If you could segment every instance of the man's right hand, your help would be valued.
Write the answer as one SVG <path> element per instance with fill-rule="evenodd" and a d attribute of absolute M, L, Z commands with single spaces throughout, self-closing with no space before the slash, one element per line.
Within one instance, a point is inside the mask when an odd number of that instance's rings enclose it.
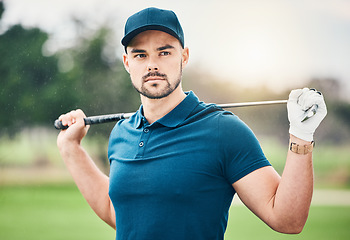
<path fill-rule="evenodd" d="M 88 131 L 89 127 L 89 125 L 85 125 L 84 121 L 85 115 L 83 111 L 79 109 L 78 110 L 74 110 L 66 114 L 61 115 L 59 118 L 63 125 L 68 126 L 68 128 L 60 132 L 57 139 L 57 144 L 59 148 L 60 149 L 61 149 L 67 145 L 76 144 L 80 144 L 81 141 L 84 137 Z"/>

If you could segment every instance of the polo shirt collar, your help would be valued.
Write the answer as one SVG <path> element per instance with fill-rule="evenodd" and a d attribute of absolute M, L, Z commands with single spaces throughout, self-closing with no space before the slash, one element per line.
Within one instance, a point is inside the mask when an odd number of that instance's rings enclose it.
<path fill-rule="evenodd" d="M 134 126 L 136 129 L 141 128 L 143 124 L 146 120 L 144 116 L 143 115 L 143 106 L 141 105 L 139 109 L 136 113 L 134 122 Z"/>
<path fill-rule="evenodd" d="M 170 112 L 160 119 L 155 122 L 161 124 L 164 126 L 169 127 L 175 127 L 181 124 L 191 113 L 198 105 L 200 102 L 197 96 L 191 91 L 189 92 L 185 92 L 186 96 L 184 100 L 179 104 Z M 143 121 L 147 121 L 146 120 L 143 115 L 143 106 L 141 105 L 136 115 L 135 124 L 135 128 L 139 128 L 143 125 Z"/>

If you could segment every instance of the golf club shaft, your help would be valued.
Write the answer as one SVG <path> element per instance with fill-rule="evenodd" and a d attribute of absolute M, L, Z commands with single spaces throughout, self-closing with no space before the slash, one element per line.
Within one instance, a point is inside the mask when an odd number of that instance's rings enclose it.
<path fill-rule="evenodd" d="M 234 103 L 222 104 L 218 104 L 216 105 L 222 108 L 229 108 L 244 107 L 253 106 L 268 105 L 279 104 L 283 104 L 287 103 L 287 100 L 276 100 L 272 101 L 266 101 L 250 102 Z"/>
<path fill-rule="evenodd" d="M 89 125 L 101 123 L 105 123 L 117 121 L 128 118 L 134 114 L 136 112 L 131 112 L 133 113 L 123 113 L 104 115 L 93 116 L 84 118 L 85 125 Z M 287 103 L 287 100 L 277 100 L 273 101 L 264 101 L 252 102 L 234 103 L 222 104 L 218 104 L 216 105 L 222 108 L 235 108 L 240 107 L 257 106 L 266 105 L 279 104 L 283 104 Z M 63 125 L 61 121 L 57 119 L 54 123 L 55 128 L 59 130 L 67 129 L 69 127 L 64 125 Z"/>

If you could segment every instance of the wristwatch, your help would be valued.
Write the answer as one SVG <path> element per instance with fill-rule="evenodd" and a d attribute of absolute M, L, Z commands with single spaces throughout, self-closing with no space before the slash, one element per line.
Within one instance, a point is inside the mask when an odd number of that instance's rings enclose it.
<path fill-rule="evenodd" d="M 292 142 L 290 142 L 290 146 L 289 149 L 293 152 L 298 154 L 302 154 L 305 155 L 313 151 L 313 150 L 315 143 L 313 140 L 310 145 L 300 145 L 296 143 Z"/>

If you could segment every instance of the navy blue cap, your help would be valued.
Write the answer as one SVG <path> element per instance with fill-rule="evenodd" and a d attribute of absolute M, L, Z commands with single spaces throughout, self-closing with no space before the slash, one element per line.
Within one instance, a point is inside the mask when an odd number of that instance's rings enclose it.
<path fill-rule="evenodd" d="M 160 9 L 152 7 L 153 8 L 147 8 L 136 13 L 128 18 L 125 27 L 125 34 L 122 40 L 122 43 L 126 48 L 134 37 L 142 32 L 149 30 L 156 30 L 165 32 L 173 36 L 179 40 L 183 48 L 184 46 L 184 36 L 182 28 L 176 15 L 173 11 Z"/>

